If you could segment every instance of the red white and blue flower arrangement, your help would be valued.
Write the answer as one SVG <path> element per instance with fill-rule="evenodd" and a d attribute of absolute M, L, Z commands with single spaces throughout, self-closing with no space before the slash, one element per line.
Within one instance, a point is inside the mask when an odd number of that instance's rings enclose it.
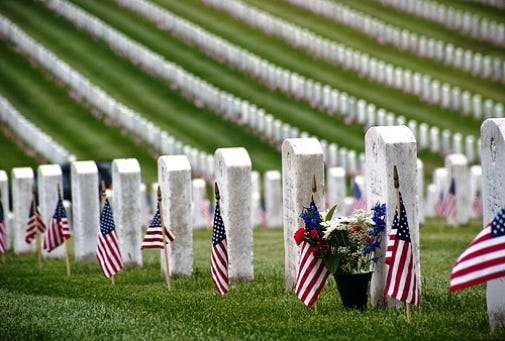
<path fill-rule="evenodd" d="M 293 236 L 298 246 L 305 240 L 312 248 L 314 255 L 323 260 L 328 271 L 334 274 L 352 274 L 369 272 L 373 270 L 373 266 L 378 260 L 380 256 L 376 255 L 376 250 L 380 248 L 381 241 L 386 225 L 385 220 L 386 204 L 377 204 L 370 210 L 355 210 L 350 216 L 338 217 L 333 217 L 336 206 L 325 212 L 320 212 L 312 199 L 309 207 L 304 207 L 300 216 L 304 221 L 305 227 L 299 228 Z"/>

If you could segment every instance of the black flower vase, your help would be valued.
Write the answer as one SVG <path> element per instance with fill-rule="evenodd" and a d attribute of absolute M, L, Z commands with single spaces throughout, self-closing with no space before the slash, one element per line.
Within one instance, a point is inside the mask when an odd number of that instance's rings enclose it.
<path fill-rule="evenodd" d="M 350 309 L 358 309 L 362 311 L 366 308 L 368 297 L 369 282 L 371 281 L 372 272 L 366 272 L 368 273 L 344 274 L 334 274 L 334 276 L 344 307 Z"/>

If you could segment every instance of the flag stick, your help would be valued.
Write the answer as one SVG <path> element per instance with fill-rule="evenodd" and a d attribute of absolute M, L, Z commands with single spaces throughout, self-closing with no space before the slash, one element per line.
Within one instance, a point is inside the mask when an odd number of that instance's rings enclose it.
<path fill-rule="evenodd" d="M 105 204 L 106 194 L 106 190 L 105 183 L 102 179 L 101 186 L 101 203 L 100 208 L 101 206 L 100 212 L 102 212 Z M 115 285 L 114 275 L 113 274 L 110 278 L 112 286 L 113 285 Z"/>
<path fill-rule="evenodd" d="M 65 254 L 65 258 L 67 274 L 67 277 L 70 277 L 71 275 L 70 263 L 68 249 L 67 240 L 64 241 Z M 57 184 L 57 186 L 58 200 L 62 200 L 60 184 Z"/>
<path fill-rule="evenodd" d="M 399 188 L 399 180 L 398 173 L 396 165 L 394 165 L 394 170 L 393 168 L 394 176 L 394 184 L 396 197 L 397 215 L 398 222 L 400 225 L 401 211 L 400 197 Z M 407 321 L 410 325 L 411 321 L 411 315 L 410 304 L 406 303 L 405 302 L 406 312 Z"/>
<path fill-rule="evenodd" d="M 165 233 L 165 226 L 163 220 L 162 199 L 161 190 L 159 185 L 158 188 L 157 193 L 159 209 L 160 217 L 160 223 L 162 231 L 163 241 L 164 247 L 163 252 L 164 250 L 165 269 L 164 274 L 165 272 L 165 277 L 168 291 L 171 291 L 171 283 L 169 269 L 169 261 L 168 252 L 167 241 L 167 237 Z"/>
<path fill-rule="evenodd" d="M 38 214 L 36 195 L 35 191 L 32 191 L 32 196 L 33 206 L 35 217 L 36 224 L 35 228 L 36 248 L 37 260 L 38 268 L 41 269 L 42 267 L 42 256 L 41 239 L 39 227 L 39 221 L 37 218 L 37 212 Z"/>

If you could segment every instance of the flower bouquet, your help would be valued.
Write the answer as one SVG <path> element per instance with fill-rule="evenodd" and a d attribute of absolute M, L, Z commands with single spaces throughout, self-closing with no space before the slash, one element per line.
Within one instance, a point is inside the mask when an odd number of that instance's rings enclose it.
<path fill-rule="evenodd" d="M 336 205 L 326 212 L 319 212 L 312 199 L 309 207 L 304 208 L 300 216 L 304 221 L 305 227 L 299 228 L 293 236 L 298 246 L 304 241 L 311 246 L 314 257 L 322 259 L 327 270 L 334 275 L 340 293 L 345 307 L 362 309 L 366 306 L 368 286 L 373 268 L 379 257 L 376 252 L 380 245 L 385 226 L 386 204 L 376 205 L 370 210 L 355 210 L 350 216 L 334 217 Z"/>
<path fill-rule="evenodd" d="M 385 204 L 375 206 L 370 210 L 355 210 L 350 216 L 338 217 L 333 217 L 336 206 L 325 212 L 319 212 L 312 200 L 308 208 L 304 208 L 300 216 L 304 221 L 305 227 L 299 228 L 295 233 L 294 237 L 298 246 L 304 240 L 311 245 L 315 256 L 323 260 L 328 271 L 335 274 L 346 274 L 370 272 L 379 258 L 375 253 L 380 244 L 385 227 Z"/>

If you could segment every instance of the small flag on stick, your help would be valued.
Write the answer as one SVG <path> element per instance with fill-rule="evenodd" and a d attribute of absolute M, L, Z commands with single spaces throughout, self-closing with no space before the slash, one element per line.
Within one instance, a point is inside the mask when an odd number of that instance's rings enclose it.
<path fill-rule="evenodd" d="M 216 182 L 215 187 L 216 205 L 214 214 L 212 243 L 211 260 L 211 272 L 212 280 L 220 296 L 225 295 L 229 289 L 228 266 L 228 259 L 226 235 L 224 224 L 220 212 L 220 207 L 219 203 L 220 197 L 218 186 Z"/>
<path fill-rule="evenodd" d="M 451 273 L 449 290 L 450 292 L 466 288 L 474 285 L 505 276 L 505 208 L 502 208 L 489 224 L 488 223 L 474 239 L 459 257 L 454 265 Z"/>
<path fill-rule="evenodd" d="M 158 198 L 157 209 L 147 230 L 143 241 L 141 245 L 141 249 L 151 249 L 155 248 L 164 250 L 165 270 L 165 276 L 168 290 L 171 290 L 170 276 L 169 269 L 169 263 L 168 250 L 167 245 L 169 241 L 172 242 L 175 238 L 172 232 L 163 225 L 161 213 L 162 199 L 161 190 L 158 185 Z"/>
<path fill-rule="evenodd" d="M 406 303 L 407 322 L 411 323 L 410 304 L 419 305 L 419 289 L 417 284 L 416 263 L 412 245 L 405 207 L 403 201 L 399 188 L 399 181 L 397 169 L 395 165 L 393 169 L 394 177 L 394 185 L 396 192 L 397 204 L 394 221 L 393 223 L 397 225 L 392 226 L 391 233 L 387 248 L 387 253 L 385 261 L 389 265 L 387 275 L 386 282 L 383 294 Z"/>
<path fill-rule="evenodd" d="M 312 246 L 308 242 L 304 240 L 301 245 L 302 248 L 300 262 L 297 274 L 295 292 L 298 298 L 309 308 L 316 302 L 318 297 L 326 282 L 329 273 L 323 260 L 315 256 Z M 319 212 L 315 204 L 312 196 L 309 208 L 304 210 L 310 211 L 308 214 L 319 217 Z M 314 176 L 313 180 L 312 189 L 313 195 L 317 190 Z M 316 306 L 316 314 L 317 312 L 317 304 Z"/>
<path fill-rule="evenodd" d="M 366 206 L 366 201 L 358 184 L 355 180 L 353 180 L 352 185 L 352 198 L 353 200 L 351 205 L 350 210 L 351 213 L 356 210 L 361 209 L 366 210 L 367 204 Z"/>
<path fill-rule="evenodd" d="M 70 238 L 70 227 L 65 208 L 64 209 L 63 202 L 61 196 L 59 196 L 56 208 L 52 218 L 47 232 L 44 236 L 43 245 L 43 249 L 50 252 L 59 246 L 63 244 L 66 239 Z"/>
<path fill-rule="evenodd" d="M 46 228 L 45 224 L 42 219 L 40 212 L 38 210 L 35 198 L 35 194 L 34 192 L 32 201 L 30 207 L 26 233 L 25 237 L 25 241 L 29 244 L 36 238 L 37 234 L 41 234 L 45 232 Z"/>
<path fill-rule="evenodd" d="M 97 254 L 97 259 L 101 269 L 105 276 L 105 277 L 110 278 L 114 276 L 117 272 L 123 268 L 123 264 L 115 227 L 112 211 L 108 200 L 106 197 L 100 217 L 100 231 L 98 235 Z"/>

